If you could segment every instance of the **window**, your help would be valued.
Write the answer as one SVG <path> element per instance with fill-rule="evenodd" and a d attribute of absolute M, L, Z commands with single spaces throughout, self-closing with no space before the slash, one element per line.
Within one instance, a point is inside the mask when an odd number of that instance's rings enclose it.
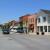
<path fill-rule="evenodd" d="M 46 17 L 43 17 L 43 22 L 45 22 L 46 21 Z"/>
<path fill-rule="evenodd" d="M 32 17 L 31 22 L 34 22 L 34 18 L 33 19 Z"/>
<path fill-rule="evenodd" d="M 33 20 L 29 19 L 29 23 L 33 22 L 31 21 Z"/>
<path fill-rule="evenodd" d="M 32 23 L 32 19 L 30 19 L 31 21 Z"/>
<path fill-rule="evenodd" d="M 47 32 L 47 26 L 44 26 L 44 31 Z"/>
<path fill-rule="evenodd" d="M 48 32 L 50 32 L 50 26 L 48 26 Z"/>
<path fill-rule="evenodd" d="M 32 22 L 34 22 L 34 18 L 32 18 Z"/>
<path fill-rule="evenodd" d="M 43 26 L 40 26 L 40 31 L 43 32 Z"/>
<path fill-rule="evenodd" d="M 50 23 L 50 15 L 48 18 L 48 23 Z"/>
<path fill-rule="evenodd" d="M 40 18 L 38 18 L 38 22 L 40 22 Z"/>

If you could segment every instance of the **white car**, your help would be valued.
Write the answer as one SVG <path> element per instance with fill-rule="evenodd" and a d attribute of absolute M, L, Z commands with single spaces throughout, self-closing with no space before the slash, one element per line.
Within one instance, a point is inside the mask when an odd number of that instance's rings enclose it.
<path fill-rule="evenodd" d="M 10 28 L 10 32 L 15 32 L 13 33 L 17 32 L 17 26 L 11 26 Z"/>

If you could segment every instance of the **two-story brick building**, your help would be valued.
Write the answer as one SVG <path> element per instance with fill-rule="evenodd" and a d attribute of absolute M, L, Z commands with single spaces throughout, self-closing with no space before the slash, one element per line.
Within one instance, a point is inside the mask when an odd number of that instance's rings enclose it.
<path fill-rule="evenodd" d="M 30 32 L 31 33 L 35 33 L 36 31 L 36 25 L 37 27 L 36 20 L 37 14 L 31 14 L 33 15 L 28 14 L 26 15 L 25 15 L 21 17 L 20 18 L 20 24 L 23 28 L 25 30 L 29 33 Z"/>
<path fill-rule="evenodd" d="M 29 14 L 22 16 L 19 18 L 21 30 L 22 29 L 23 29 L 25 34 L 26 33 L 28 32 L 28 17 L 31 15 Z"/>
<path fill-rule="evenodd" d="M 29 32 L 33 34 L 37 33 L 36 32 L 37 26 L 37 21 L 36 23 L 37 19 L 37 14 L 31 14 L 33 15 L 29 16 L 28 20 L 28 24 Z"/>

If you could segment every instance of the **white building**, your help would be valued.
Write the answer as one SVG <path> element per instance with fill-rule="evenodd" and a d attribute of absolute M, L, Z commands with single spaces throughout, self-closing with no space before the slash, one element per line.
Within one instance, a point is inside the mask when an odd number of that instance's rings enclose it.
<path fill-rule="evenodd" d="M 38 13 L 37 22 L 37 33 L 38 31 L 41 35 L 42 33 L 40 32 L 44 32 L 45 35 L 50 35 L 50 10 L 42 10 Z"/>

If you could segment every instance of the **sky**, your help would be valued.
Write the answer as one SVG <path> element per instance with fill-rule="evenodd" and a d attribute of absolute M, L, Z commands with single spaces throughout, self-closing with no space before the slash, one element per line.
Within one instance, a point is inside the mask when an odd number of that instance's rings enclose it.
<path fill-rule="evenodd" d="M 17 20 L 15 21 L 19 20 L 19 16 L 20 17 L 27 14 L 33 14 L 37 12 L 41 9 L 45 9 L 50 10 L 50 0 L 0 0 L 0 24 L 6 23 L 12 20 Z"/>

